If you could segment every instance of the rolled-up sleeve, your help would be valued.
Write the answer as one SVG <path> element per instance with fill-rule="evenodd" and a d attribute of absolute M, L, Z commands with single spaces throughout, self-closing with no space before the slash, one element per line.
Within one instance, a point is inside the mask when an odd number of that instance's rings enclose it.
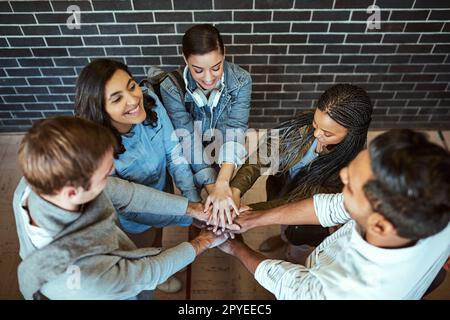
<path fill-rule="evenodd" d="M 164 106 L 173 125 L 176 130 L 176 134 L 182 143 L 183 153 L 190 155 L 189 160 L 194 176 L 195 182 L 197 187 L 201 187 L 205 185 L 215 183 L 217 176 L 216 171 L 209 165 L 203 162 L 201 157 L 199 163 L 197 163 L 196 158 L 197 155 L 203 156 L 201 130 L 199 133 L 194 124 L 194 120 L 191 115 L 186 109 L 185 104 L 181 100 L 180 94 L 169 78 L 166 78 L 161 84 L 160 90 Z M 199 141 L 201 143 L 195 143 L 195 141 Z"/>
<path fill-rule="evenodd" d="M 215 183 L 217 179 L 217 174 L 216 170 L 211 167 L 206 167 L 196 172 L 194 175 L 195 182 L 197 186 L 201 186 Z"/>
<path fill-rule="evenodd" d="M 313 201 L 316 214 L 320 223 L 324 227 L 329 227 L 334 226 L 348 222 L 351 218 L 349 214 L 346 210 L 344 206 L 344 198 L 342 193 L 335 194 L 317 194 L 313 196 Z"/>
<path fill-rule="evenodd" d="M 172 124 L 165 109 L 160 104 L 159 100 L 158 100 L 158 117 L 162 124 L 163 132 L 163 139 L 167 162 L 168 169 L 175 182 L 176 185 L 180 190 L 184 196 L 193 202 L 200 202 L 201 200 L 194 181 L 194 176 L 188 161 L 184 158 L 181 146 L 176 135 Z M 158 99 L 155 95 L 154 100 Z"/>
<path fill-rule="evenodd" d="M 309 269 L 301 265 L 293 264 L 285 261 L 268 259 L 261 262 L 258 266 L 255 272 L 255 278 L 262 286 L 275 295 L 276 299 L 285 300 L 324 299 L 327 297 L 325 297 L 322 286 L 318 278 L 309 272 Z"/>
<path fill-rule="evenodd" d="M 237 166 L 242 165 L 247 154 L 245 147 L 245 136 L 248 126 L 251 96 L 251 92 L 252 82 L 250 74 L 245 72 L 242 80 L 242 84 L 238 91 L 232 93 L 233 97 L 231 103 L 231 110 L 230 115 L 227 121 L 224 143 L 220 148 L 218 162 L 220 166 L 224 162 L 228 162 L 233 163 Z"/>

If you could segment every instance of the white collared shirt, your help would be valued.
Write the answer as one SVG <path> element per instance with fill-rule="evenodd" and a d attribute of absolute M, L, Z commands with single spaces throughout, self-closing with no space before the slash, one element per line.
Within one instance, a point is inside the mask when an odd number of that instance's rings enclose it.
<path fill-rule="evenodd" d="M 280 260 L 265 260 L 258 265 L 255 274 L 256 280 L 279 299 L 421 299 L 429 286 L 450 255 L 450 223 L 442 232 L 421 240 L 411 247 L 395 249 L 386 249 L 377 247 L 364 240 L 355 221 L 351 220 L 343 205 L 343 194 L 319 194 L 314 196 L 314 208 L 321 225 L 327 227 L 345 223 L 340 229 L 328 237 L 311 253 L 306 262 L 305 266 L 294 264 Z"/>
<path fill-rule="evenodd" d="M 20 215 L 23 220 L 23 224 L 25 228 L 25 232 L 35 247 L 39 249 L 49 244 L 53 239 L 49 232 L 42 228 L 32 225 L 29 214 L 27 209 L 27 200 L 29 195 L 31 191 L 31 187 L 27 187 L 21 199 Z"/>

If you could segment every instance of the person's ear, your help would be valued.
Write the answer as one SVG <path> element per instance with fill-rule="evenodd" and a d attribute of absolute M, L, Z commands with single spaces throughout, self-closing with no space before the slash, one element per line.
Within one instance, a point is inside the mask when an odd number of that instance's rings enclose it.
<path fill-rule="evenodd" d="M 72 186 L 65 186 L 64 188 L 63 186 L 62 192 L 61 190 L 63 196 L 68 199 L 72 199 L 77 196 L 78 193 L 77 188 L 76 188 Z"/>
<path fill-rule="evenodd" d="M 396 233 L 396 231 L 394 227 L 390 221 L 388 220 L 382 215 L 378 213 L 374 213 L 369 216 L 367 223 L 367 229 L 371 231 L 373 233 L 383 237 L 389 236 Z"/>
<path fill-rule="evenodd" d="M 188 62 L 187 59 L 184 54 L 182 55 L 185 62 L 186 66 L 188 66 Z"/>

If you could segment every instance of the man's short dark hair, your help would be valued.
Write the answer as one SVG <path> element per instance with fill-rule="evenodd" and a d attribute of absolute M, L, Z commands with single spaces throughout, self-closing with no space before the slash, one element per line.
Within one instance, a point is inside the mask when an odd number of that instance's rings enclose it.
<path fill-rule="evenodd" d="M 379 136 L 373 140 L 369 147 L 372 169 L 376 178 L 367 183 L 364 187 L 365 194 L 371 203 L 373 210 L 385 216 L 395 227 L 399 236 L 413 240 L 419 240 L 435 234 L 443 230 L 448 224 L 450 220 L 450 153 L 438 145 L 430 142 L 424 134 L 407 129 L 399 130 L 391 130 Z"/>

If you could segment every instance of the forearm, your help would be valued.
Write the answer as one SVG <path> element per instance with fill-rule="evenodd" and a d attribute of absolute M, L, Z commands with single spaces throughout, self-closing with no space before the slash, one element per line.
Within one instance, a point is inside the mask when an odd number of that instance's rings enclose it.
<path fill-rule="evenodd" d="M 198 237 L 190 241 L 190 243 L 193 247 L 197 256 L 199 255 L 208 249 L 210 244 L 211 243 L 206 240 Z"/>
<path fill-rule="evenodd" d="M 232 163 L 224 162 L 220 170 L 216 181 L 216 185 L 220 185 L 222 186 L 224 185 L 229 186 L 230 181 L 234 171 L 235 166 Z"/>
<path fill-rule="evenodd" d="M 254 184 L 261 175 L 261 167 L 258 162 L 258 164 L 246 164 L 242 165 L 240 169 L 237 172 L 235 176 L 230 183 L 230 186 L 240 190 L 241 194 L 245 194 Z"/>
<path fill-rule="evenodd" d="M 237 188 L 233 187 L 231 187 L 231 188 L 233 199 L 235 198 L 239 198 L 240 199 L 242 195 L 241 190 Z"/>
<path fill-rule="evenodd" d="M 265 210 L 258 211 L 258 217 L 254 223 L 253 227 L 261 226 L 274 225 L 284 224 L 285 225 L 321 225 L 315 211 L 312 197 L 307 199 L 296 202 L 289 203 L 276 208 Z"/>
<path fill-rule="evenodd" d="M 214 186 L 215 184 L 213 183 L 211 184 L 207 184 L 206 183 L 205 188 L 208 194 L 211 194 L 214 190 Z"/>
<path fill-rule="evenodd" d="M 250 273 L 254 274 L 258 266 L 263 260 L 268 259 L 260 253 L 254 251 L 245 244 L 240 242 L 236 242 L 233 249 L 232 255 L 236 257 L 245 267 Z"/>
<path fill-rule="evenodd" d="M 183 215 L 186 213 L 188 204 L 188 199 L 152 188 L 115 177 L 108 177 L 108 183 L 104 191 L 111 201 L 116 209 L 122 212 L 146 212 L 155 214 L 178 215 Z"/>
<path fill-rule="evenodd" d="M 179 163 L 181 164 L 174 164 L 173 162 L 169 162 L 169 169 L 171 176 L 172 176 L 176 186 L 181 192 L 184 197 L 188 199 L 192 202 L 201 202 L 201 198 L 199 194 L 194 181 L 194 177 L 189 164 Z"/>

